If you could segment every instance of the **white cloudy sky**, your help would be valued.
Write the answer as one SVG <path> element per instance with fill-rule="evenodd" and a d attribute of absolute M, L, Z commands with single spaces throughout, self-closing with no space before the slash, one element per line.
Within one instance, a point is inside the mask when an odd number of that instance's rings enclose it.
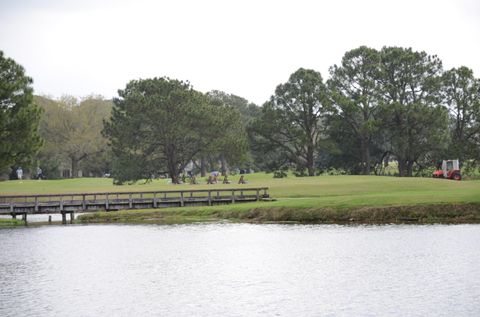
<path fill-rule="evenodd" d="M 239 95 L 259 104 L 267 100 L 277 85 L 287 80 L 290 74 L 300 67 L 311 68 L 319 71 L 327 79 L 329 65 L 338 64 L 346 51 L 364 45 L 379 49 L 384 45 L 410 47 L 437 55 L 444 61 L 444 69 L 464 65 L 473 69 L 476 76 L 480 78 L 480 0 L 474 0 L 310 0 L 274 1 L 248 0 L 176 0 L 165 1 L 143 0 L 128 1 L 100 0 L 0 0 L 0 50 L 26 68 L 27 74 L 34 79 L 35 93 L 58 97 L 63 94 L 82 96 L 94 93 L 110 98 L 131 79 L 167 76 L 190 81 L 195 88 L 204 92 L 216 89 Z"/>

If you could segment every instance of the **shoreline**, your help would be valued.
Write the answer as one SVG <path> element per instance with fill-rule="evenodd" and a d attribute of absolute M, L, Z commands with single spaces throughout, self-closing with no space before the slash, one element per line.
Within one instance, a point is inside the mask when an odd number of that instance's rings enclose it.
<path fill-rule="evenodd" d="M 302 208 L 275 206 L 265 206 L 249 208 L 228 208 L 232 205 L 224 205 L 205 208 L 187 207 L 138 210 L 108 211 L 110 212 L 100 211 L 87 214 L 79 214 L 73 223 L 67 222 L 66 226 L 72 225 L 105 224 L 148 224 L 171 225 L 195 223 L 217 223 L 221 222 L 240 223 L 273 224 L 337 224 L 341 225 L 364 224 L 380 225 L 395 224 L 480 224 L 480 203 L 466 203 L 464 204 L 441 204 L 394 206 L 385 206 L 346 208 L 329 208 L 325 207 L 309 208 Z M 53 225 L 63 225 L 61 221 L 43 222 L 29 222 L 25 224 L 23 220 L 13 219 L 0 219 L 0 229 L 6 228 L 33 227 Z"/>
<path fill-rule="evenodd" d="M 396 224 L 429 224 L 438 223 L 449 224 L 480 223 L 480 203 L 466 203 L 464 204 L 440 204 L 393 206 L 385 206 L 345 208 L 319 207 L 301 208 L 278 206 L 259 206 L 255 204 L 250 209 L 248 205 L 229 209 L 230 205 L 226 205 L 203 208 L 190 207 L 141 210 L 98 212 L 78 216 L 74 223 L 79 224 L 102 223 L 153 224 L 176 224 L 200 222 L 219 222 L 224 221 L 250 223 L 284 223 L 307 224 Z"/>

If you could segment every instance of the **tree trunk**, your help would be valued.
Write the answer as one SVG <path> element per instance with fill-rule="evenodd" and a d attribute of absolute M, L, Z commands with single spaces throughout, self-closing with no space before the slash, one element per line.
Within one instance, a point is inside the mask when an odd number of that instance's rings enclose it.
<path fill-rule="evenodd" d="M 414 162 L 412 161 L 408 161 L 407 166 L 407 175 L 408 177 L 412 177 L 413 175 L 413 166 Z"/>
<path fill-rule="evenodd" d="M 366 148 L 365 157 L 365 165 L 366 163 L 365 170 L 365 175 L 370 175 L 371 172 L 370 155 L 369 145 L 367 144 Z"/>
<path fill-rule="evenodd" d="M 69 156 L 71 160 L 71 173 L 70 177 L 73 178 L 77 178 L 78 176 L 78 166 L 81 160 L 82 160 L 88 156 L 89 155 L 85 153 L 79 157 L 76 157 L 75 154 L 73 154 Z"/>
<path fill-rule="evenodd" d="M 70 177 L 73 178 L 77 178 L 78 176 L 78 165 L 79 161 L 76 157 L 72 156 L 70 157 L 71 161 L 71 173 Z"/>
<path fill-rule="evenodd" d="M 200 167 L 201 177 L 206 177 L 206 164 L 205 159 L 202 155 L 200 162 Z"/>
<path fill-rule="evenodd" d="M 228 170 L 228 166 L 226 161 L 223 155 L 221 157 L 221 172 L 222 176 L 226 176 L 227 175 L 229 171 Z"/>
<path fill-rule="evenodd" d="M 366 149 L 365 142 L 363 138 L 360 138 L 360 142 L 361 160 L 361 172 L 364 176 L 366 173 Z"/>
<path fill-rule="evenodd" d="M 399 176 L 402 177 L 406 176 L 406 164 L 405 160 L 401 159 L 397 159 L 398 163 Z"/>
<path fill-rule="evenodd" d="M 179 167 L 176 161 L 175 149 L 174 145 L 170 144 L 167 148 L 166 150 L 167 158 L 167 170 L 172 182 L 172 184 L 179 184 Z"/>
<path fill-rule="evenodd" d="M 179 172 L 177 166 L 173 160 L 169 159 L 167 161 L 167 169 L 170 177 L 172 181 L 172 184 L 179 184 L 180 177 L 179 176 Z"/>
<path fill-rule="evenodd" d="M 365 140 L 365 138 L 361 138 L 360 142 L 361 144 L 361 148 L 362 168 L 362 174 L 365 175 L 370 175 L 371 170 L 370 167 L 370 157 L 369 144 L 368 140 Z"/>
<path fill-rule="evenodd" d="M 313 145 L 309 145 L 307 149 L 307 163 L 308 175 L 311 176 L 315 176 L 315 169 L 314 158 L 314 154 Z"/>
<path fill-rule="evenodd" d="M 180 179 L 179 175 L 173 174 L 171 176 L 172 184 L 179 184 Z"/>

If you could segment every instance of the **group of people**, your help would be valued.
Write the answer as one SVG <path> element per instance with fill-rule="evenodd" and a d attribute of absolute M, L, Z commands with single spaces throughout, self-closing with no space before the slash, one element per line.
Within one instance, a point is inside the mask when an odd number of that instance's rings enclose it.
<path fill-rule="evenodd" d="M 18 180 L 22 180 L 24 175 L 22 167 L 18 167 L 15 172 L 16 172 L 17 178 Z M 43 179 L 43 172 L 41 168 L 39 167 L 37 167 L 36 172 L 36 179 Z"/>
<path fill-rule="evenodd" d="M 220 181 L 218 179 L 219 175 L 214 173 L 212 173 L 207 179 L 207 184 L 216 184 Z M 231 181 L 229 180 L 227 175 L 225 175 L 222 182 L 224 184 L 231 184 Z M 245 184 L 247 183 L 242 174 L 238 182 L 238 184 Z"/>
<path fill-rule="evenodd" d="M 220 180 L 221 176 L 220 172 L 216 171 L 212 171 L 206 180 L 206 184 L 217 184 L 221 182 L 221 183 L 226 184 L 230 184 L 232 183 L 228 177 L 228 175 L 223 176 L 223 180 Z M 188 175 L 183 174 L 181 177 L 181 181 L 178 183 L 181 183 L 186 184 L 187 182 L 192 185 L 199 184 L 199 183 L 196 178 L 196 176 L 192 173 L 188 173 Z M 244 175 L 241 175 L 239 179 L 238 184 L 247 184 L 247 182 L 244 177 Z"/>

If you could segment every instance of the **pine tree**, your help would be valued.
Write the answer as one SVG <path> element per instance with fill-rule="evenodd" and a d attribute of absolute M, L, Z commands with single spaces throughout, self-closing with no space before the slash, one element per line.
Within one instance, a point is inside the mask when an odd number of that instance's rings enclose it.
<path fill-rule="evenodd" d="M 33 98 L 32 79 L 25 75 L 24 68 L 12 59 L 5 57 L 2 51 L 0 51 L 0 171 L 13 164 L 18 165 L 29 164 L 33 156 L 41 146 L 42 142 L 37 132 L 39 122 L 41 114 L 41 110 L 33 104 Z"/>

